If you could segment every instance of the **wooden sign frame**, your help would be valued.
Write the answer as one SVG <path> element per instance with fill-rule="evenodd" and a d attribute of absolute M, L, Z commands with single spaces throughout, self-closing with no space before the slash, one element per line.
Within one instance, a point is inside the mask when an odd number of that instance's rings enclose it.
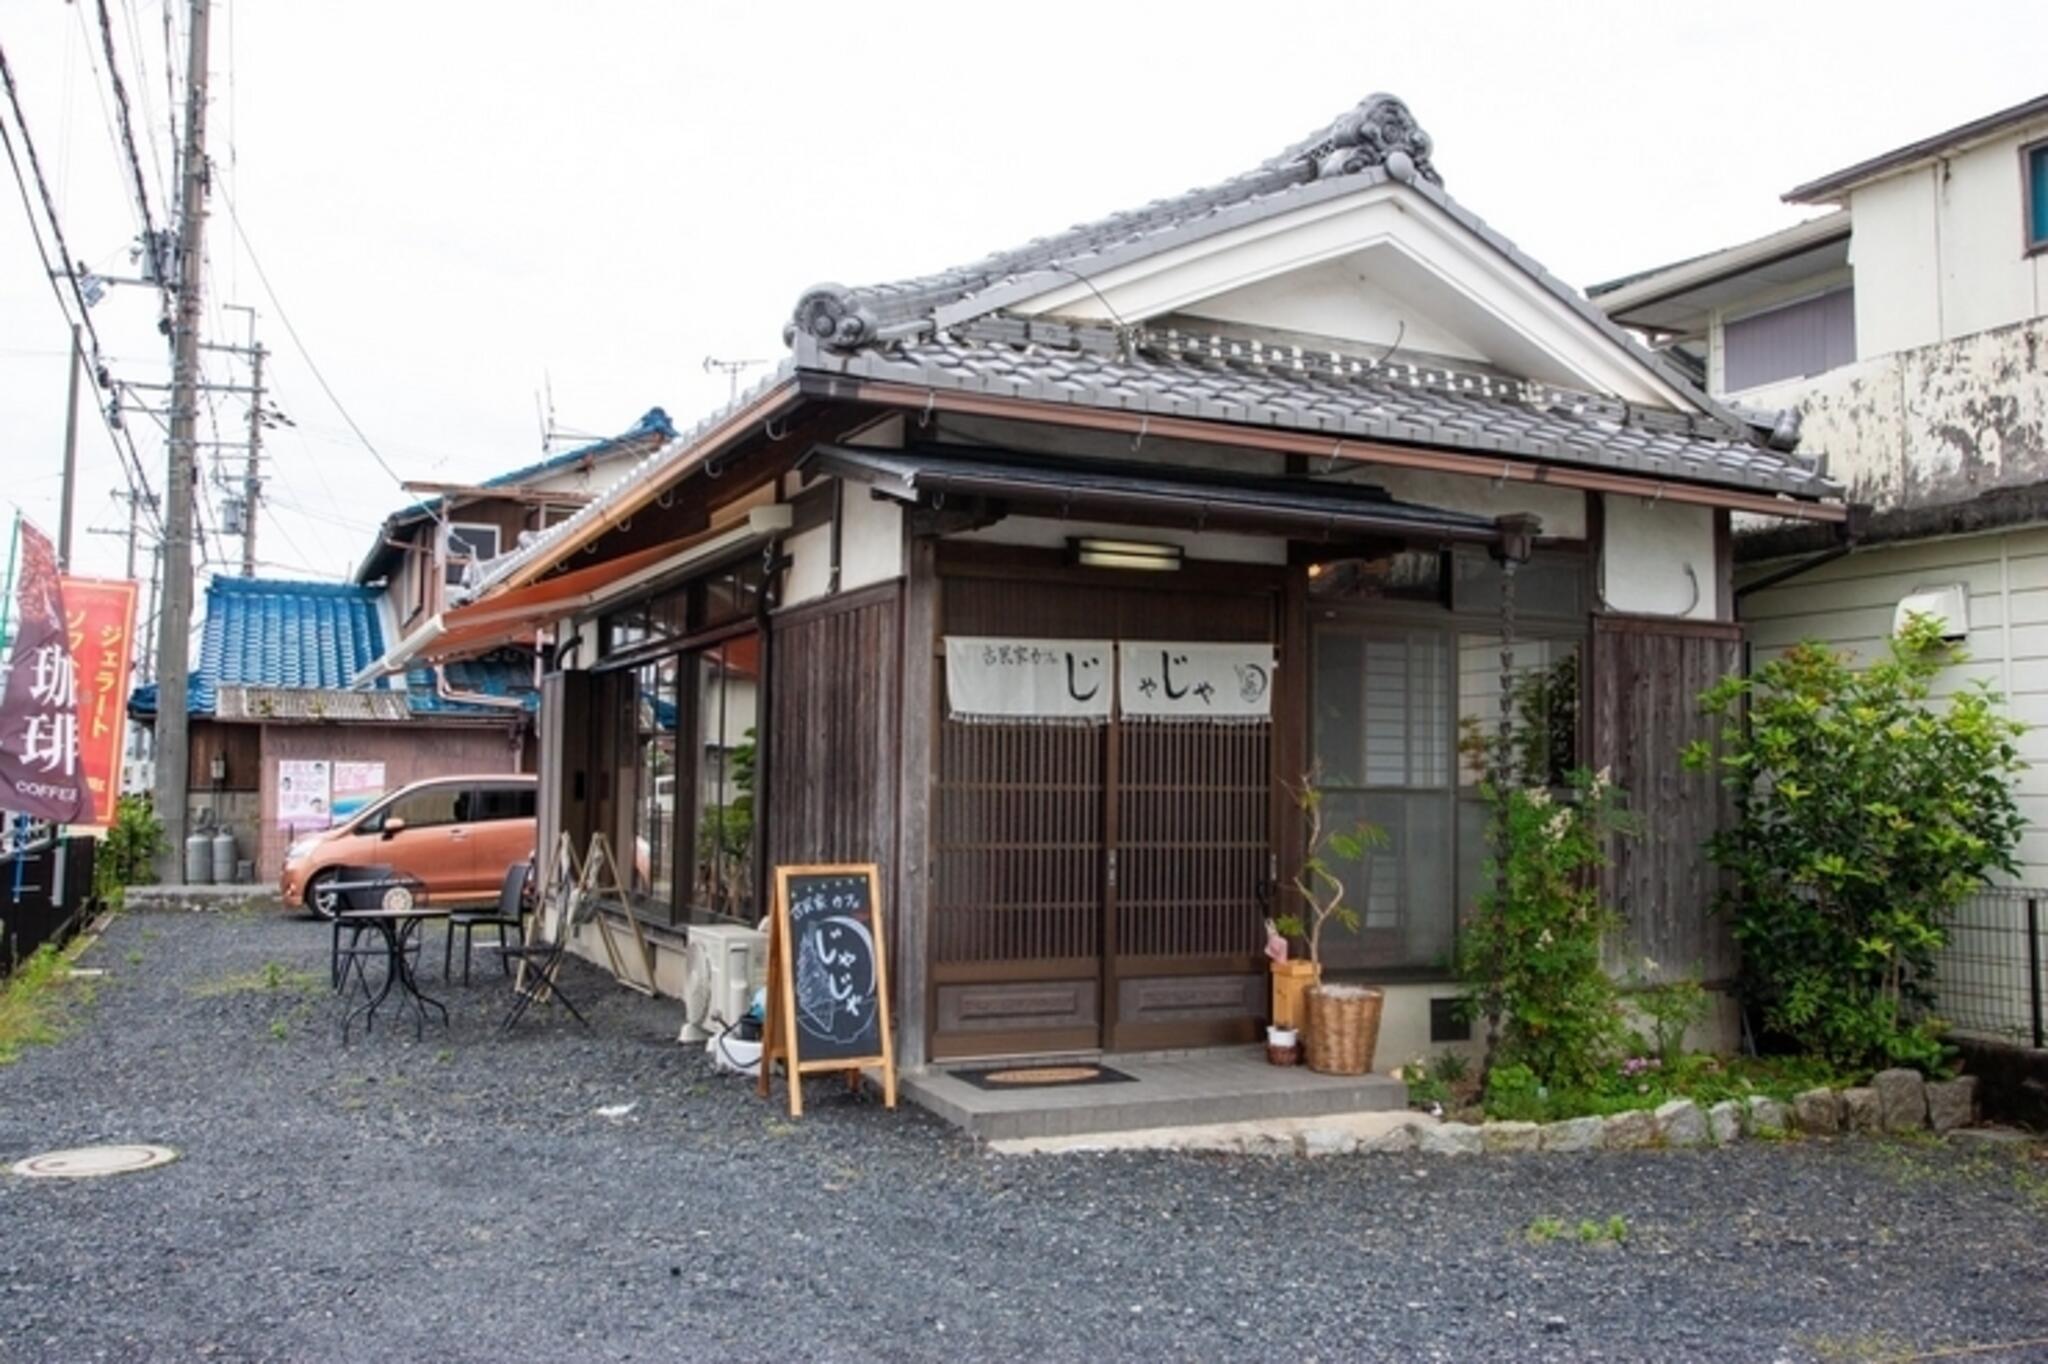
<path fill-rule="evenodd" d="M 618 983 L 650 997 L 655 996 L 653 954 L 637 915 L 633 910 L 623 877 L 605 833 L 593 833 L 588 853 L 583 860 L 583 876 L 579 886 L 585 903 L 594 910 L 602 897 L 608 896 L 617 902 L 620 913 L 629 925 L 640 968 L 640 979 L 629 975 L 614 935 L 619 932 L 612 922 L 612 917 L 599 911 L 594 915 L 610 969 Z M 609 880 L 597 879 L 606 872 Z"/>
<path fill-rule="evenodd" d="M 782 1060 L 787 1078 L 790 1116 L 802 1115 L 802 1076 L 815 1073 L 844 1072 L 849 1090 L 858 1091 L 864 1067 L 881 1067 L 885 1107 L 896 1108 L 897 1086 L 887 964 L 887 947 L 880 870 L 876 863 L 777 865 L 774 870 L 774 888 L 768 935 L 768 996 L 757 1087 L 760 1097 L 770 1097 L 774 1062 Z M 863 877 L 868 883 L 880 1044 L 879 1055 L 806 1061 L 801 1058 L 796 1023 L 795 967 L 790 955 L 789 888 L 791 879 L 811 876 Z"/>
<path fill-rule="evenodd" d="M 617 863 L 603 832 L 593 835 L 587 853 L 579 854 L 567 831 L 558 836 L 555 853 L 537 895 L 530 938 L 548 943 L 565 942 L 594 917 L 610 970 L 619 984 L 651 997 L 655 995 L 653 953 L 627 896 Z M 640 980 L 629 975 L 616 935 L 621 932 L 598 907 L 601 896 L 614 897 L 631 929 L 632 942 L 641 966 Z M 514 984 L 517 991 L 525 989 L 527 961 L 521 958 Z M 551 981 L 541 981 L 538 987 L 544 991 Z"/>

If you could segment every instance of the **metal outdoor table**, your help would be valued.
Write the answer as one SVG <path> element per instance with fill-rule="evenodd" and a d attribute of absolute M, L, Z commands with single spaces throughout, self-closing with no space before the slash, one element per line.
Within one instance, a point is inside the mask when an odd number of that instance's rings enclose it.
<path fill-rule="evenodd" d="M 401 1008 L 409 1004 L 416 1016 L 415 1039 L 422 1037 L 428 1007 L 438 1011 L 445 1027 L 450 1019 L 446 1007 L 420 989 L 415 973 L 407 960 L 406 945 L 414 930 L 429 919 L 446 919 L 453 911 L 452 907 L 417 905 L 338 913 L 337 922 L 373 928 L 383 937 L 387 955 L 387 969 L 382 988 L 348 1012 L 343 1019 L 342 1040 L 346 1046 L 353 1021 L 360 1016 L 364 1020 L 366 1033 L 373 1029 L 375 1013 L 397 984 L 402 995 Z"/>

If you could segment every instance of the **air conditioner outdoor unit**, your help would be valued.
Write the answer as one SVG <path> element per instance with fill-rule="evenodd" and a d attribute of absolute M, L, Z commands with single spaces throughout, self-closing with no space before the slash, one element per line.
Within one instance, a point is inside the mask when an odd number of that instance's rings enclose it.
<path fill-rule="evenodd" d="M 677 1041 L 684 1043 L 701 1043 L 745 1015 L 755 990 L 766 981 L 766 936 L 763 931 L 735 924 L 689 926 L 683 995 L 686 1017 Z"/>

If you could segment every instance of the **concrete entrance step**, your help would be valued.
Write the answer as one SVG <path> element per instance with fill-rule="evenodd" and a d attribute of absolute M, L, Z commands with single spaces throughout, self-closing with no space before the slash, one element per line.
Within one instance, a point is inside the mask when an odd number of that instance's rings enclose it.
<path fill-rule="evenodd" d="M 1406 1086 L 1384 1075 L 1349 1077 L 1319 1075 L 1302 1067 L 1275 1067 L 1266 1062 L 1263 1046 L 1180 1054 L 1163 1058 L 1105 1056 L 1099 1063 L 1133 1078 L 1130 1082 L 985 1090 L 945 1070 L 933 1069 L 901 1079 L 908 1098 L 980 1139 L 989 1141 L 1082 1135 L 1156 1128 L 1399 1110 L 1407 1106 Z M 960 1063 L 959 1069 L 995 1068 L 1004 1062 Z"/>

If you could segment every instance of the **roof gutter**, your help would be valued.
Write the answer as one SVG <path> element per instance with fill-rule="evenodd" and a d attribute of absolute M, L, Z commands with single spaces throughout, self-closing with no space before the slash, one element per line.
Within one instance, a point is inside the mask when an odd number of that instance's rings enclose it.
<path fill-rule="evenodd" d="M 1276 453 L 1347 459 L 1364 463 L 1624 495 L 1836 524 L 1848 520 L 1848 505 L 1721 489 L 1683 482 L 1648 479 L 1512 458 L 1461 454 L 1353 439 L 1273 430 L 1255 430 L 1224 423 L 1129 412 L 1065 406 L 996 396 L 944 392 L 905 384 L 870 381 L 804 369 L 796 378 L 805 395 L 918 411 L 1012 419 L 1144 437 L 1172 438 Z"/>

